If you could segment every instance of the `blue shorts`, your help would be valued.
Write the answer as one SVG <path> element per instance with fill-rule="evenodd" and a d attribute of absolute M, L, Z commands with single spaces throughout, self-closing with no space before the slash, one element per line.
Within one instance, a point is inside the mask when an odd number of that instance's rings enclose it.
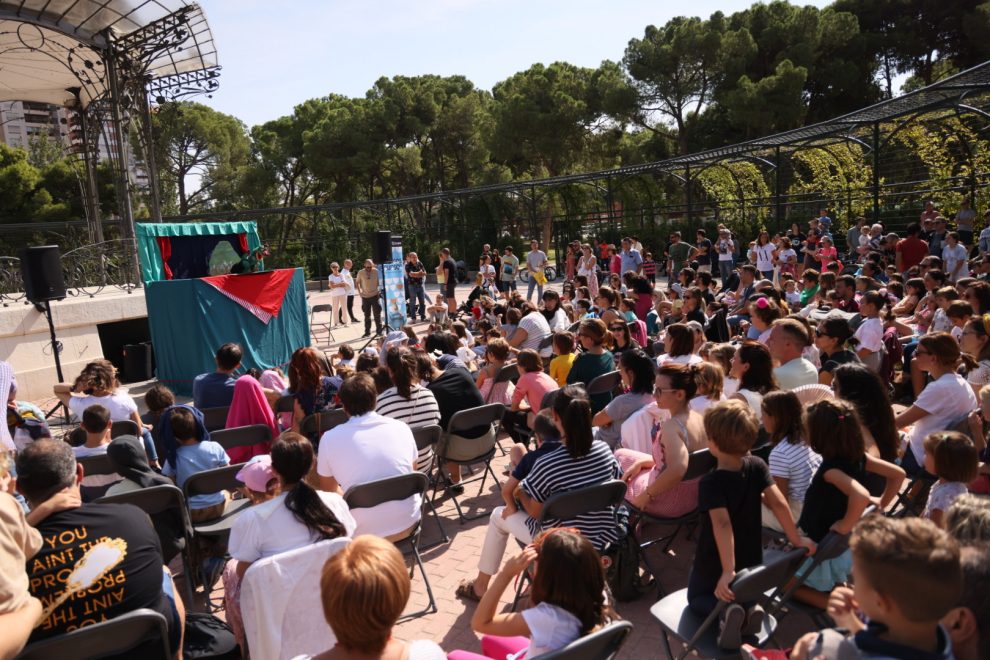
<path fill-rule="evenodd" d="M 181 641 L 182 623 L 176 605 L 176 596 L 174 591 L 174 587 L 171 575 L 163 568 L 163 578 L 162 589 L 163 593 L 170 605 L 172 613 L 172 622 L 167 622 L 170 650 L 173 656 L 178 652 Z"/>

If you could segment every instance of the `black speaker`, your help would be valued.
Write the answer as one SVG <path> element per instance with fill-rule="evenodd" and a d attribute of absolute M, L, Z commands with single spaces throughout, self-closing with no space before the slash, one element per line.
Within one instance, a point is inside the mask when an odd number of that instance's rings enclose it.
<path fill-rule="evenodd" d="M 146 343 L 125 345 L 123 350 L 124 360 L 123 378 L 125 382 L 140 382 L 150 380 L 154 377 L 153 354 L 152 343 Z"/>
<path fill-rule="evenodd" d="M 373 237 L 372 248 L 372 260 L 377 264 L 392 263 L 392 244 L 390 231 L 377 231 Z"/>
<path fill-rule="evenodd" d="M 66 290 L 58 245 L 21 248 L 18 253 L 26 298 L 33 303 L 55 300 L 60 300 L 66 298 Z"/>

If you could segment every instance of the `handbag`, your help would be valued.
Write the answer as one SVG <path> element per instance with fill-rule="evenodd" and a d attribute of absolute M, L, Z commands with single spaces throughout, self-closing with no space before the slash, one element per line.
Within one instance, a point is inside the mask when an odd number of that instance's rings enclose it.
<path fill-rule="evenodd" d="M 484 278 L 483 277 L 481 273 L 479 272 L 476 278 L 475 282 L 476 286 L 481 286 L 482 283 Z"/>
<path fill-rule="evenodd" d="M 547 279 L 544 272 L 540 269 L 533 273 L 533 276 L 536 281 L 538 285 L 542 286 L 547 283 Z"/>

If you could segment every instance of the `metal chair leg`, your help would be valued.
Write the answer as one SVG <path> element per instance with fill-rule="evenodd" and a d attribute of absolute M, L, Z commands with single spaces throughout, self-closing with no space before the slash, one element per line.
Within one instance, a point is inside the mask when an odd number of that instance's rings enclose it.
<path fill-rule="evenodd" d="M 414 617 L 429 613 L 436 613 L 438 609 L 432 589 L 418 550 L 418 535 L 417 540 L 407 539 L 410 543 L 415 561 L 419 567 L 427 589 L 430 605 L 424 609 L 411 613 L 403 615 L 400 620 Z"/>

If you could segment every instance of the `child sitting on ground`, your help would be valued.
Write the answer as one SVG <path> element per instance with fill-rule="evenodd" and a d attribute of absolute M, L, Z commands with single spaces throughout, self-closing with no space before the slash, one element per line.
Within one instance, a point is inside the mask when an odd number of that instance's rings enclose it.
<path fill-rule="evenodd" d="M 504 405 L 510 405 L 513 392 L 513 384 L 508 380 L 494 385 L 494 378 L 501 368 L 505 366 L 510 354 L 510 347 L 506 340 L 500 338 L 490 339 L 486 347 L 485 358 L 487 362 L 486 366 L 478 371 L 476 383 L 482 397 L 487 404 L 500 403 Z"/>
<path fill-rule="evenodd" d="M 743 401 L 731 400 L 716 404 L 705 412 L 704 421 L 710 452 L 717 461 L 717 470 L 702 477 L 698 487 L 698 501 L 701 514 L 699 539 L 688 584 L 687 600 L 691 609 L 703 617 L 709 615 L 721 600 L 732 603 L 722 611 L 718 645 L 724 649 L 740 649 L 743 636 L 755 634 L 762 629 L 764 611 L 757 603 L 736 603 L 731 585 L 738 571 L 762 564 L 761 500 L 766 501 L 792 544 L 815 552 L 815 543 L 799 535 L 788 504 L 773 480 L 765 462 L 748 454 L 758 437 L 759 422 L 753 409 Z"/>
<path fill-rule="evenodd" d="M 162 471 L 164 475 L 172 478 L 181 489 L 186 480 L 196 473 L 228 465 L 230 461 L 222 446 L 210 440 L 205 440 L 208 436 L 201 412 L 189 406 L 175 406 L 162 417 L 160 430 L 165 460 Z M 193 522 L 205 522 L 221 516 L 229 499 L 227 490 L 216 493 L 196 495 L 189 498 L 190 517 Z"/>
<path fill-rule="evenodd" d="M 437 294 L 434 304 L 427 307 L 428 318 L 431 324 L 437 326 L 441 329 L 446 329 L 449 322 L 448 311 L 447 305 L 442 294 Z"/>
<path fill-rule="evenodd" d="M 508 341 L 511 339 L 521 320 L 522 316 L 520 311 L 518 308 L 512 307 L 506 311 L 506 323 L 501 325 L 499 329 L 501 331 L 502 337 Z"/>
<path fill-rule="evenodd" d="M 541 411 L 534 419 L 533 433 L 535 441 L 535 450 L 528 451 L 526 445 L 515 443 L 510 451 L 511 475 L 502 488 L 502 495 L 506 505 L 506 516 L 513 514 L 520 509 L 514 495 L 517 486 L 527 477 L 536 461 L 541 457 L 561 446 L 560 432 L 554 421 L 552 410 L 548 408 Z"/>
<path fill-rule="evenodd" d="M 930 521 L 916 518 L 893 519 L 875 513 L 856 523 L 850 539 L 854 587 L 836 587 L 828 601 L 828 615 L 851 636 L 844 638 L 843 633 L 833 629 L 807 634 L 799 640 L 790 656 L 791 660 L 866 658 L 888 659 L 931 658 L 947 659 L 953 657 L 949 634 L 939 621 L 954 608 L 964 586 L 958 543 Z"/>
<path fill-rule="evenodd" d="M 944 515 L 958 496 L 966 493 L 968 484 L 976 480 L 979 466 L 979 457 L 976 447 L 971 439 L 957 431 L 940 431 L 927 435 L 924 440 L 924 469 L 940 479 L 931 489 L 923 516 L 944 528 Z"/>
<path fill-rule="evenodd" d="M 550 376 L 557 383 L 558 387 L 564 387 L 567 383 L 567 377 L 577 356 L 574 350 L 576 342 L 574 334 L 568 331 L 554 333 L 552 349 L 555 356 L 551 361 L 550 366 Z"/>

